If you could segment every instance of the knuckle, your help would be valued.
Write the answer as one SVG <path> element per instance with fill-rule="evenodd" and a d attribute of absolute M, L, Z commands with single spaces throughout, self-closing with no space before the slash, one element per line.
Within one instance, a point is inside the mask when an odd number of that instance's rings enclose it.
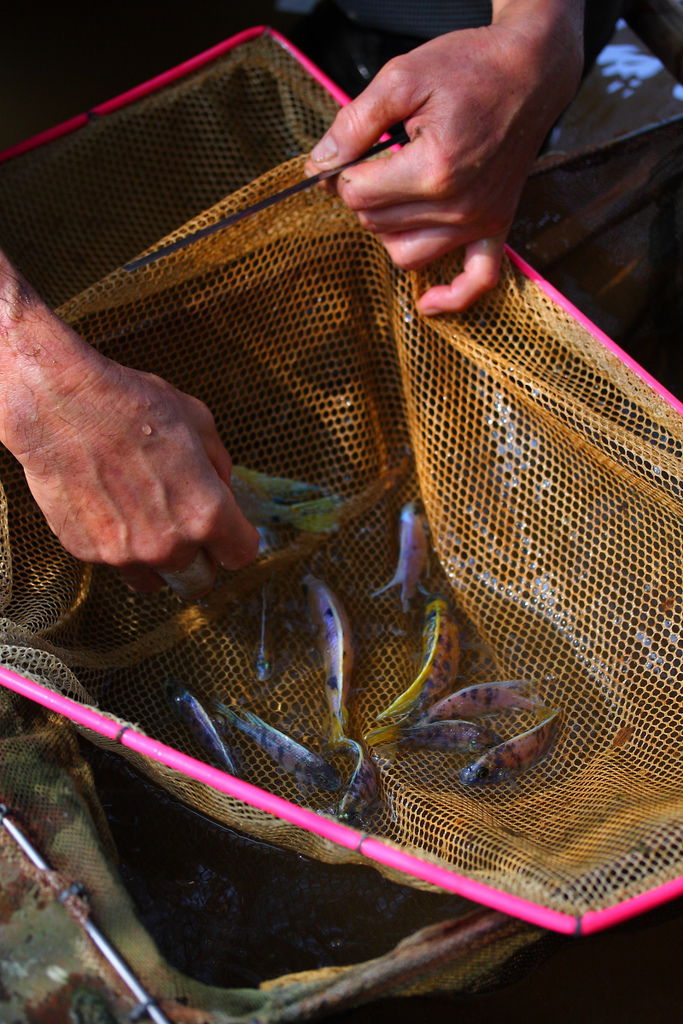
<path fill-rule="evenodd" d="M 403 106 L 412 98 L 414 91 L 414 81 L 412 73 L 406 67 L 406 61 L 399 55 L 389 59 L 383 66 L 377 74 L 375 80 L 381 87 L 380 94 L 390 95 L 394 103 L 399 106 Z"/>
<path fill-rule="evenodd" d="M 201 547 L 205 544 L 209 543 L 219 530 L 222 517 L 222 509 L 208 502 L 205 506 L 193 516 L 191 520 L 186 521 L 182 533 L 183 540 L 186 547 L 192 546 L 194 548 Z"/>
<path fill-rule="evenodd" d="M 454 184 L 454 175 L 452 166 L 445 157 L 437 156 L 425 167 L 422 182 L 423 193 L 431 200 L 443 200 L 451 197 Z"/>
<path fill-rule="evenodd" d="M 365 200 L 357 186 L 349 178 L 345 178 L 339 181 L 338 189 L 340 197 L 347 206 L 353 211 L 360 216 L 363 212 L 365 204 Z"/>

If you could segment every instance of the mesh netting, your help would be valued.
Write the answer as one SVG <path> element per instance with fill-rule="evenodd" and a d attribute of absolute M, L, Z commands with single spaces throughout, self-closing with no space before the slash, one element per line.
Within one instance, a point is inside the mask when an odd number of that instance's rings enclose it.
<path fill-rule="evenodd" d="M 6 193 L 17 207 L 12 257 L 82 336 L 116 361 L 158 374 L 208 404 L 235 462 L 272 474 L 305 480 L 357 500 L 334 535 L 291 536 L 276 555 L 236 574 L 224 574 L 203 604 L 185 605 L 171 592 L 136 597 L 108 569 L 79 564 L 62 550 L 33 504 L 18 465 L 4 452 L 0 471 L 7 498 L 3 577 L 6 664 L 190 754 L 206 757 L 164 701 L 164 680 L 174 675 L 207 702 L 214 698 L 239 703 L 318 750 L 324 740 L 327 718 L 324 676 L 301 584 L 307 571 L 323 578 L 343 600 L 352 626 L 356 656 L 349 710 L 351 735 L 361 736 L 415 676 L 420 654 L 421 609 L 404 614 L 394 592 L 370 597 L 394 572 L 398 511 L 410 497 L 424 501 L 434 550 L 427 586 L 448 595 L 458 615 L 463 653 L 456 685 L 524 677 L 532 680 L 540 701 L 561 710 L 561 730 L 550 756 L 514 781 L 473 789 L 458 781 L 466 757 L 417 750 L 378 759 L 383 801 L 374 834 L 506 892 L 576 915 L 606 907 L 675 877 L 681 862 L 681 515 L 679 469 L 683 431 L 679 414 L 508 261 L 499 288 L 467 314 L 425 320 L 414 311 L 417 293 L 456 269 L 451 258 L 416 274 L 401 273 L 337 199 L 314 189 L 132 274 L 116 267 L 146 247 L 180 237 L 299 179 L 306 150 L 331 114 L 331 102 L 274 41 L 263 37 L 182 82 L 2 168 Z M 360 862 L 363 858 L 129 752 L 136 766 L 185 802 L 220 822 L 321 860 Z M 239 769 L 246 779 L 296 803 L 303 799 L 294 781 L 254 746 L 244 746 Z M 274 673 L 265 683 L 255 673 L 264 582 Z M 306 795 L 307 806 L 330 814 L 329 795 Z M 55 199 L 77 192 L 78 212 Z M 531 724 L 522 713 L 505 736 Z"/>

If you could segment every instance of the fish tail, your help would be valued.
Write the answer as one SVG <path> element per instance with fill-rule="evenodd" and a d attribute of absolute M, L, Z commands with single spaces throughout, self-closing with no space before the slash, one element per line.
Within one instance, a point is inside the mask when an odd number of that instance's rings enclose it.
<path fill-rule="evenodd" d="M 349 745 L 349 739 L 346 735 L 343 722 L 339 719 L 335 717 L 332 722 L 327 745 L 332 750 L 338 749 Z"/>
<path fill-rule="evenodd" d="M 213 703 L 213 708 L 216 713 L 232 722 L 237 718 L 235 711 L 230 707 L 216 698 Z"/>
<path fill-rule="evenodd" d="M 386 725 L 371 730 L 364 735 L 363 739 L 368 745 L 372 747 L 391 743 L 395 743 L 398 739 L 400 731 L 400 727 L 398 723 Z"/>
<path fill-rule="evenodd" d="M 397 698 L 385 709 L 377 715 L 377 720 L 382 720 L 398 716 L 403 716 L 412 710 L 417 700 L 417 696 L 409 690 L 407 690 Z"/>
<path fill-rule="evenodd" d="M 319 533 L 331 532 L 339 528 L 339 514 L 344 503 L 343 499 L 335 495 L 325 495 L 324 497 L 296 503 L 282 508 L 281 519 L 302 532 Z"/>
<path fill-rule="evenodd" d="M 224 719 L 229 724 L 248 735 L 252 735 L 252 727 L 258 723 L 258 719 L 248 709 L 235 709 L 216 699 L 213 706 L 214 711 L 219 717 L 219 719 Z"/>
<path fill-rule="evenodd" d="M 383 586 L 375 591 L 371 592 L 370 597 L 375 597 L 380 595 L 384 593 L 397 584 L 402 581 L 396 572 L 387 584 Z"/>

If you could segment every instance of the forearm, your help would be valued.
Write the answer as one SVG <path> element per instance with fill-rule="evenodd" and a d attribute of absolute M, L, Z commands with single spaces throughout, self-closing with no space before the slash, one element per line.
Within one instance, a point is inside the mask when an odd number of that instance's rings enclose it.
<path fill-rule="evenodd" d="M 560 23 L 567 27 L 572 27 L 582 33 L 585 4 L 585 0 L 492 0 L 492 22 L 497 23 L 503 18 L 517 13 L 534 16 L 548 23 Z"/>
<path fill-rule="evenodd" d="M 549 59 L 550 52 L 554 60 L 560 60 L 568 78 L 567 87 L 569 100 L 576 89 L 583 65 L 583 45 L 585 0 L 492 0 L 492 25 L 500 25 L 513 31 L 516 25 L 523 25 L 526 36 L 541 61 Z"/>
<path fill-rule="evenodd" d="M 60 339 L 52 336 L 49 326 L 53 316 L 34 290 L 23 278 L 4 253 L 0 249 L 0 371 L 4 383 L 9 382 L 15 373 L 21 373 L 24 367 L 49 364 L 61 367 L 66 354 Z"/>
<path fill-rule="evenodd" d="M 3 399 L 0 409 L 0 440 L 19 459 L 36 447 L 41 406 L 47 404 L 64 409 L 74 394 L 87 385 L 103 358 L 50 309 L 0 250 L 0 377 Z"/>

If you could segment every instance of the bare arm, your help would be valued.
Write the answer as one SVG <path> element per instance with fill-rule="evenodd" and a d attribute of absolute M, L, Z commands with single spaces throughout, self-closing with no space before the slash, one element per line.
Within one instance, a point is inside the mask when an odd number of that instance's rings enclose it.
<path fill-rule="evenodd" d="M 423 314 L 464 309 L 497 283 L 503 249 L 525 181 L 547 133 L 577 91 L 582 68 L 583 0 L 494 0 L 492 25 L 443 35 L 389 61 L 355 100 L 341 110 L 327 133 L 314 149 L 306 168 L 309 174 L 357 156 L 393 125 L 402 121 L 412 142 L 391 157 L 358 165 L 336 178 L 336 191 L 364 225 L 382 241 L 396 266 L 415 270 L 454 249 L 464 247 L 464 269 L 452 282 L 429 289 L 418 303 Z"/>
<path fill-rule="evenodd" d="M 229 485 L 232 464 L 205 405 L 154 375 L 126 368 L 99 354 L 44 304 L 0 251 L 0 376 L 3 398 L 0 407 L 0 440 L 22 464 L 29 486 L 51 529 L 70 553 L 83 561 L 108 564 L 118 569 L 131 587 L 148 592 L 164 585 L 158 573 L 185 569 L 202 549 L 209 557 L 211 579 L 203 578 L 207 590 L 219 565 L 235 570 L 255 557 L 259 536 L 237 507 Z"/>

